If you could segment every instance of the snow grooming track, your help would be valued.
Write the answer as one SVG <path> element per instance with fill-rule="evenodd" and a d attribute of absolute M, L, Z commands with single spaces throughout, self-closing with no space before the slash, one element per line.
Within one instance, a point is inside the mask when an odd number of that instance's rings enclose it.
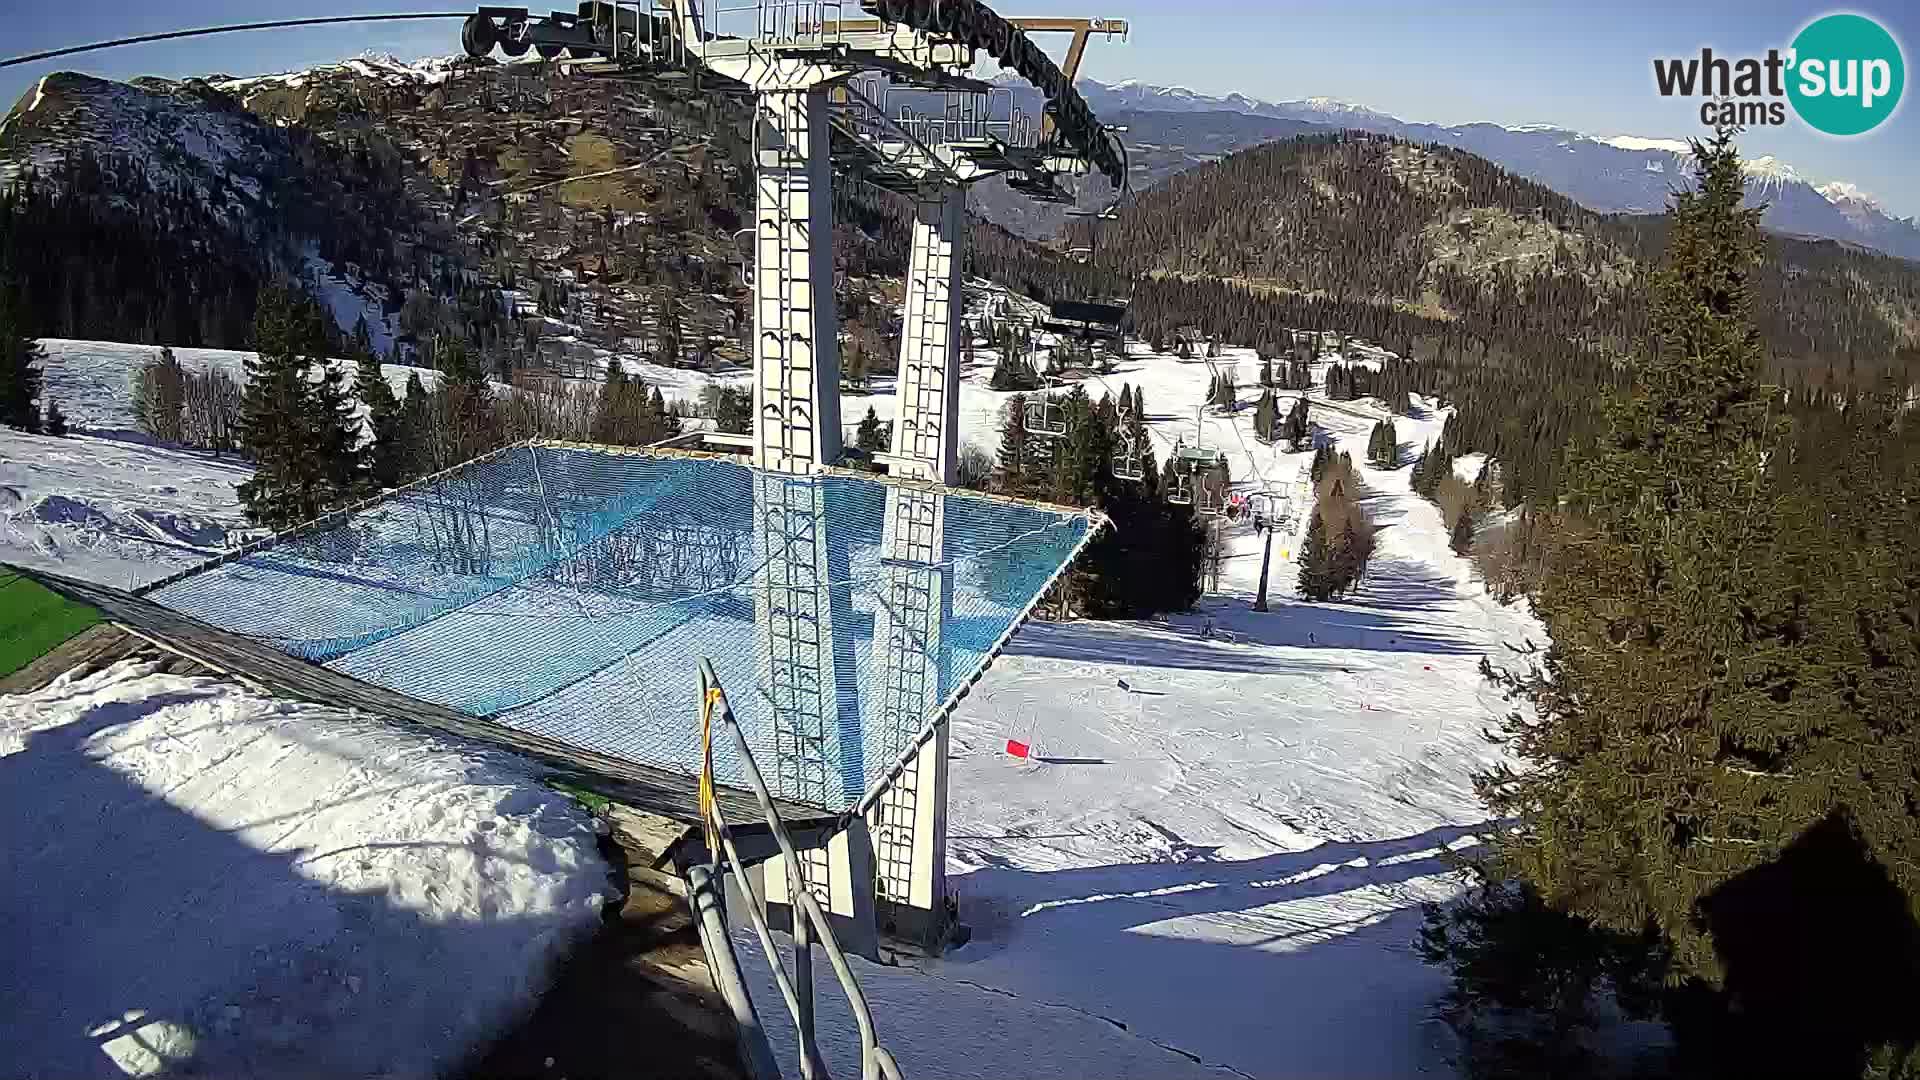
<path fill-rule="evenodd" d="M 431 1077 L 442 1073 L 532 1005 L 558 956 L 598 926 L 603 903 L 615 893 L 589 814 L 541 784 L 516 759 L 333 709 L 258 697 L 216 680 L 156 674 L 153 665 L 125 662 L 80 680 L 63 677 L 39 692 L 0 698 L 0 949 L 10 966 L 0 990 L 0 1038 L 14 1076 L 73 1078 L 143 1075 L 178 1068 L 207 1075 Z"/>

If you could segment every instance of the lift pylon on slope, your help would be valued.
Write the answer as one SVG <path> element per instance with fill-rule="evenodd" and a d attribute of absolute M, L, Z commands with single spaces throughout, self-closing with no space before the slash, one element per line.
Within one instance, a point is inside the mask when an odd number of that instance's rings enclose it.
<path fill-rule="evenodd" d="M 702 11 L 692 0 L 586 1 L 574 11 L 536 18 L 522 8 L 482 7 L 468 20 L 462 40 L 470 53 L 569 55 L 573 72 L 592 76 L 672 79 L 702 89 L 745 91 L 756 98 L 754 310 L 756 517 L 769 541 L 755 608 L 764 648 L 762 678 L 782 703 L 776 714 L 779 782 L 802 791 L 836 782 L 838 762 L 868 749 L 841 745 L 848 695 L 865 691 L 835 676 L 854 633 L 844 597 L 848 541 L 832 534 L 819 473 L 841 457 L 840 375 L 832 261 L 832 183 L 835 171 L 909 195 L 915 210 L 893 444 L 879 459 L 895 474 L 950 485 L 957 465 L 960 276 L 964 261 L 964 188 L 995 174 L 1033 199 L 1071 201 L 1059 179 L 1100 171 L 1119 189 L 1126 183 L 1122 152 L 1071 84 L 1090 34 L 1126 33 L 1121 20 L 1006 20 L 975 0 L 861 0 L 869 18 L 840 19 L 842 4 L 808 0 L 752 0 Z M 888 754 L 945 701 L 940 620 L 951 608 L 951 585 L 939 545 L 939 497 L 901 488 L 889 494 L 882 555 L 892 604 L 874 632 L 888 659 L 880 689 L 897 724 L 882 726 Z M 944 883 L 945 720 L 867 812 L 880 852 L 880 881 L 897 934 L 923 947 L 938 948 L 952 921 Z M 872 949 L 874 860 L 864 829 L 851 827 L 803 876 L 830 912 L 853 922 L 843 937 L 860 952 Z M 968 74 L 983 51 L 1035 84 L 1049 101 L 1037 127 L 1010 107 L 995 109 L 991 88 Z M 1026 39 L 1023 21 L 1033 30 L 1074 33 L 1064 70 Z M 778 865 L 765 877 L 770 900 L 783 899 L 786 873 Z M 925 105 L 927 94 L 942 95 L 938 113 Z"/>

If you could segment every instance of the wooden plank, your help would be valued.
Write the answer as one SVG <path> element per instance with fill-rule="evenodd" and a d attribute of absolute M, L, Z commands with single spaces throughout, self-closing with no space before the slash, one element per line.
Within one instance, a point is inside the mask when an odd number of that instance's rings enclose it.
<path fill-rule="evenodd" d="M 38 571 L 20 570 L 23 575 L 76 602 L 91 605 L 137 635 L 265 692 L 335 707 L 353 709 L 505 749 L 536 760 L 561 779 L 635 809 L 685 823 L 698 823 L 697 777 L 613 757 L 420 700 L 285 654 L 251 639 L 225 631 L 120 590 Z M 814 846 L 838 830 L 843 816 L 786 800 L 774 802 L 801 846 Z M 752 792 L 720 784 L 715 799 L 737 832 L 753 832 L 750 823 L 764 820 Z"/>

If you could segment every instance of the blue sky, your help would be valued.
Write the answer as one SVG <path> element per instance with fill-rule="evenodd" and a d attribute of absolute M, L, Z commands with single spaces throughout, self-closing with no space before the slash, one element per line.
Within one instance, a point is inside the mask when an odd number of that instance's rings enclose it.
<path fill-rule="evenodd" d="M 1217 94 L 1235 91 L 1274 101 L 1320 95 L 1361 103 L 1414 122 L 1548 123 L 1596 134 L 1680 138 L 1701 132 L 1696 104 L 1662 99 L 1653 91 L 1652 58 L 1697 54 L 1702 44 L 1736 57 L 1785 46 L 1804 22 L 1833 10 L 1852 10 L 1875 17 L 1903 43 L 1912 84 L 1920 57 L 1920 4 L 1899 0 L 1837 6 L 1745 0 L 1586 3 L 1466 2 L 1445 5 L 1394 0 L 1164 0 L 1002 0 L 995 7 L 1009 14 L 1074 14 L 1125 17 L 1134 27 L 1130 41 L 1092 45 L 1083 72 L 1104 81 L 1134 78 Z M 457 23 L 449 21 L 251 33 L 134 47 L 0 72 L 0 102 L 9 103 L 47 71 L 64 67 L 112 77 L 278 71 L 376 49 L 406 57 L 457 52 Z M 1866 136 L 1841 141 L 1800 126 L 1749 129 L 1741 144 L 1746 155 L 1776 154 L 1812 181 L 1851 180 L 1901 215 L 1920 215 L 1920 109 L 1910 88 L 1899 114 Z M 316 15 L 321 9 L 287 0 L 202 0 L 164 5 L 128 0 L 18 0 L 0 54 L 13 55 L 90 40 L 200 25 Z M 435 10 L 443 5 L 423 1 L 347 2 L 325 7 L 326 14 Z"/>

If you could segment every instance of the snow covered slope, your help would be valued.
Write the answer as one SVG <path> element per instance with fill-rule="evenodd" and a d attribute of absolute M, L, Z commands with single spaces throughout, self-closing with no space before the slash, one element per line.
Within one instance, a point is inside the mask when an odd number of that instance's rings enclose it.
<path fill-rule="evenodd" d="M 1524 608 L 1495 605 L 1449 548 L 1437 508 L 1410 494 L 1406 470 L 1361 469 L 1379 533 L 1368 577 L 1343 603 L 1312 603 L 1296 596 L 1293 563 L 1304 521 L 1274 538 L 1268 613 L 1252 612 L 1263 540 L 1246 524 L 1222 524 L 1227 551 L 1220 589 L 1195 612 L 1146 623 L 1030 624 L 954 715 L 950 865 L 973 941 L 922 969 L 860 966 L 882 1035 L 911 1075 L 949 1077 L 1409 1077 L 1446 1069 L 1447 1033 L 1426 1017 L 1445 980 L 1411 953 L 1420 902 L 1448 898 L 1461 884 L 1446 860 L 1492 827 L 1471 791 L 1471 774 L 1495 759 L 1481 734 L 1504 705 L 1476 671 L 1482 655 L 1502 664 L 1545 635 Z M 1192 442 L 1209 366 L 1133 346 L 1114 374 L 1086 380 L 1092 395 L 1143 386 L 1156 450 L 1163 461 L 1177 437 Z M 1226 349 L 1216 365 L 1236 366 L 1242 409 L 1203 417 L 1205 444 L 1226 451 L 1237 491 L 1295 492 L 1310 457 L 1259 444 L 1251 433 L 1256 371 L 1250 351 Z M 960 402 L 965 441 L 992 451 L 1007 396 L 987 387 L 996 356 L 979 341 Z M 1387 414 L 1373 401 L 1330 403 L 1310 392 L 1314 437 L 1363 458 L 1372 423 Z M 106 374 L 97 398 L 79 390 L 84 363 L 70 359 L 54 384 L 74 387 L 75 413 L 106 430 L 126 425 Z M 1414 416 L 1395 420 L 1408 453 L 1439 433 L 1446 412 L 1416 398 Z M 820 1032 L 850 1040 L 855 1026 L 823 982 Z M 894 415 L 890 393 L 847 400 L 844 419 Z M 763 970 L 756 993 L 778 1038 L 777 992 Z M 968 286 L 973 308 L 1019 302 L 978 283 Z M 92 502 L 100 485 L 70 470 L 64 492 Z M 1009 737 L 1033 744 L 1035 759 L 1019 763 L 1002 753 Z M 857 1074 L 849 1044 L 831 1049 L 839 1074 Z M 146 452 L 134 443 L 100 441 L 86 451 Z M 1357 344 L 1347 359 L 1366 363 L 1380 354 Z"/>
<path fill-rule="evenodd" d="M 1482 655 L 1499 664 L 1544 633 L 1524 609 L 1494 604 L 1450 549 L 1437 507 L 1410 494 L 1407 468 L 1363 471 L 1379 544 L 1362 587 L 1340 604 L 1298 599 L 1291 559 L 1304 524 L 1275 539 L 1268 613 L 1252 612 L 1263 542 L 1248 525 L 1227 525 L 1222 590 L 1195 613 L 1150 623 L 1030 624 L 954 715 L 950 867 L 973 941 L 919 971 L 861 967 L 882 1036 L 910 1074 L 950 1077 L 1128 1076 L 1409 1077 L 1444 1070 L 1450 1037 L 1426 1015 L 1446 980 L 1411 953 L 1421 902 L 1448 898 L 1460 887 L 1446 859 L 1491 827 L 1471 788 L 1471 773 L 1495 760 L 1482 732 L 1505 706 L 1476 670 Z M 1207 384 L 1207 365 L 1135 348 L 1106 383 L 1143 385 L 1161 459 L 1176 434 L 1193 441 L 1194 412 Z M 1206 444 L 1227 450 L 1237 490 L 1291 487 L 1310 457 L 1260 445 L 1251 434 L 1252 354 L 1228 349 L 1222 363 L 1238 362 L 1243 409 L 1234 417 L 1206 415 Z M 1313 402 L 1315 436 L 1362 459 L 1377 405 Z M 969 439 L 992 447 L 984 422 L 1004 397 L 984 388 L 994 358 L 986 352 L 962 390 Z M 1396 420 L 1403 449 L 1437 436 L 1446 414 L 1416 399 L 1416 417 Z M 829 993 L 822 1004 L 822 1032 L 854 1030 Z M 1032 763 L 1004 755 L 1009 737 L 1032 744 Z M 855 1072 L 851 1047 L 838 1046 L 837 1070 Z"/>
<path fill-rule="evenodd" d="M 0 953 L 8 958 L 0 989 L 0 1034 L 8 1075 L 76 1080 L 189 1071 L 204 1076 L 436 1076 L 527 1008 L 560 953 L 598 925 L 601 904 L 613 893 L 590 818 L 569 800 L 544 788 L 514 759 L 314 706 L 255 697 L 227 683 L 155 673 L 128 661 L 90 677 L 0 701 Z"/>
<path fill-rule="evenodd" d="M 67 415 L 75 437 L 57 439 L 0 428 L 0 560 L 57 572 L 123 588 L 144 583 L 210 557 L 250 535 L 234 486 L 249 478 L 252 468 L 236 457 L 155 445 L 139 430 L 133 411 L 133 393 L 140 367 L 158 355 L 155 346 L 49 339 L 43 340 L 45 391 Z M 247 352 L 182 348 L 173 351 L 188 370 L 222 370 L 242 382 Z M 397 392 L 403 392 L 411 368 L 388 367 L 384 373 Z M 430 387 L 438 373 L 421 369 L 422 378 Z"/>
<path fill-rule="evenodd" d="M 0 560 L 123 587 L 145 583 L 203 560 L 252 535 L 234 489 L 251 475 L 250 465 L 234 456 L 153 445 L 138 427 L 132 404 L 139 368 L 159 355 L 155 346 L 45 338 L 44 391 L 66 414 L 75 437 L 58 439 L 0 428 Z M 744 374 L 721 375 L 661 366 L 629 356 L 620 360 L 627 371 L 660 388 L 669 400 L 697 401 L 710 383 L 744 381 Z M 178 348 L 175 356 L 189 371 L 223 370 L 242 383 L 249 352 Z M 416 373 L 430 389 L 439 375 L 432 369 L 387 365 L 382 371 L 395 393 L 403 395 L 408 378 Z M 597 370 L 615 357 L 605 349 L 594 349 L 583 370 Z M 570 342 L 563 324 L 551 323 L 555 341 Z"/>

